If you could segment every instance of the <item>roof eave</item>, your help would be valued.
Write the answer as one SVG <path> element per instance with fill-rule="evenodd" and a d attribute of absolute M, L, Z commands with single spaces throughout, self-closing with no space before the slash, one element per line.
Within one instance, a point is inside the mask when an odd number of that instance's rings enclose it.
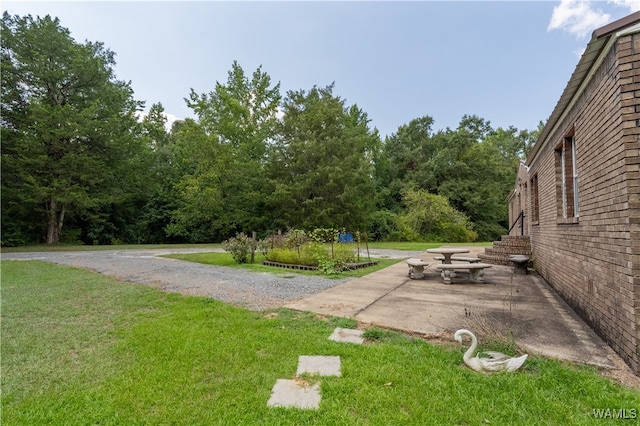
<path fill-rule="evenodd" d="M 592 79 L 614 41 L 620 36 L 621 31 L 629 27 L 640 24 L 640 12 L 636 12 L 621 19 L 595 30 L 584 52 L 553 111 L 549 117 L 526 161 L 527 166 L 532 165 L 546 144 L 549 137 L 557 128 L 591 79 Z"/>

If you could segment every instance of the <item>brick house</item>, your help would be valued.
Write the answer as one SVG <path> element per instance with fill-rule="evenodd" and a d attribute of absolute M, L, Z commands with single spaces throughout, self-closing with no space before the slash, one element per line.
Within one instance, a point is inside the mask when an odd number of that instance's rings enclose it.
<path fill-rule="evenodd" d="M 514 222 L 524 211 L 524 227 L 515 226 L 510 234 L 518 235 L 522 232 L 529 237 L 535 269 L 614 350 L 640 375 L 640 11 L 594 31 L 592 36 L 566 87 L 526 161 L 520 164 L 515 188 L 509 198 L 510 223 Z"/>

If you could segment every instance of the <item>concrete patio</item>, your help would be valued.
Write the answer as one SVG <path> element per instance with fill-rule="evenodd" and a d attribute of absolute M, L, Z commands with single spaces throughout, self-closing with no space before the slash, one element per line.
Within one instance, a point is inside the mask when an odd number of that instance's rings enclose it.
<path fill-rule="evenodd" d="M 494 265 L 486 270 L 483 283 L 471 283 L 463 272 L 447 286 L 435 267 L 441 262 L 434 260 L 432 255 L 425 252 L 418 257 L 429 263 L 423 279 L 409 279 L 408 265 L 403 261 L 382 270 L 287 304 L 287 308 L 327 315 L 352 318 L 360 322 L 420 335 L 426 338 L 451 340 L 454 332 L 461 328 L 470 329 L 481 338 L 513 336 L 517 345 L 529 354 L 540 355 L 610 368 L 620 368 L 621 360 L 613 351 L 555 292 L 546 282 L 533 271 L 527 275 L 513 274 L 512 267 Z M 483 247 L 472 247 L 470 255 L 476 255 Z"/>

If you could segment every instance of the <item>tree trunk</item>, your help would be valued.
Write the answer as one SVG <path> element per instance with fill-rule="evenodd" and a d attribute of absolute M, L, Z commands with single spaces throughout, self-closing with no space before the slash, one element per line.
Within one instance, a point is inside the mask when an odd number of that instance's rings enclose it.
<path fill-rule="evenodd" d="M 48 226 L 46 240 L 46 244 L 55 244 L 59 242 L 62 230 L 65 213 L 64 205 L 58 210 L 58 205 L 57 201 L 52 197 L 47 204 L 48 216 Z"/>

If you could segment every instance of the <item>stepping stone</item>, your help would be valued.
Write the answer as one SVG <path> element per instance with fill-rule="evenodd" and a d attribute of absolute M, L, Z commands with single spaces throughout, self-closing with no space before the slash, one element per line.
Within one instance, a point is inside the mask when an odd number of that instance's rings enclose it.
<path fill-rule="evenodd" d="M 340 365 L 340 356 L 300 356 L 296 375 L 299 376 L 306 373 L 324 376 L 341 376 Z"/>
<path fill-rule="evenodd" d="M 320 388 L 320 384 L 316 383 L 312 385 L 298 376 L 295 380 L 283 379 L 278 379 L 272 390 L 271 397 L 267 402 L 267 406 L 272 407 L 296 408 L 307 409 L 318 409 L 321 399 Z M 341 376 L 339 356 L 300 356 L 296 375 L 308 374 L 324 376 Z"/>
<path fill-rule="evenodd" d="M 329 340 L 348 343 L 361 344 L 364 342 L 363 332 L 362 330 L 348 329 L 337 327 L 333 332 L 329 338 Z"/>
<path fill-rule="evenodd" d="M 304 409 L 318 409 L 321 399 L 320 388 L 318 383 L 311 385 L 301 379 L 292 380 L 284 379 L 278 379 L 272 390 L 271 396 L 266 405 L 272 407 L 297 408 Z"/>

